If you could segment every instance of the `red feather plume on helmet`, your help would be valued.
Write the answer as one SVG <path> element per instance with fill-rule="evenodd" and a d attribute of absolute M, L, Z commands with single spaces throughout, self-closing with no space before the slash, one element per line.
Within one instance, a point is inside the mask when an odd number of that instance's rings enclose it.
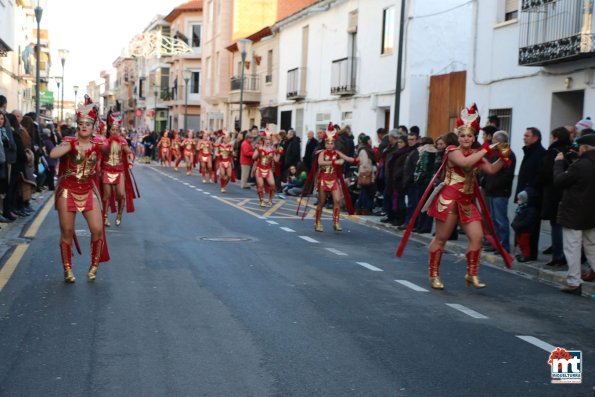
<path fill-rule="evenodd" d="M 460 117 L 456 120 L 455 125 L 455 129 L 465 128 L 473 129 L 475 133 L 480 130 L 480 118 L 477 107 L 474 102 L 469 108 L 464 108 L 461 112 Z"/>

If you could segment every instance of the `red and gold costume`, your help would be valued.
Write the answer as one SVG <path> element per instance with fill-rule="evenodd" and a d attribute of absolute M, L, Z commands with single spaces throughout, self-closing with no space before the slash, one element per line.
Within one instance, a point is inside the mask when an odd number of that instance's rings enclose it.
<path fill-rule="evenodd" d="M 230 180 L 230 178 L 233 182 L 233 145 L 230 143 L 225 143 L 223 142 L 216 145 L 215 146 L 218 152 L 217 159 L 218 165 L 220 172 L 220 181 L 221 191 L 225 192 L 226 187 Z M 232 174 L 231 178 L 226 177 L 227 169 L 232 169 Z"/>
<path fill-rule="evenodd" d="M 59 164 L 59 178 L 58 187 L 56 193 L 56 198 L 61 197 L 66 199 L 67 208 L 69 212 L 84 212 L 94 209 L 94 198 L 100 198 L 97 182 L 97 177 L 99 170 L 99 164 L 101 157 L 101 151 L 102 141 L 95 138 L 90 139 L 93 145 L 91 149 L 84 151 L 78 147 L 78 141 L 76 137 L 68 136 L 62 140 L 69 143 L 71 147 L 69 153 L 62 157 Z"/>
<path fill-rule="evenodd" d="M 200 163 L 200 169 L 202 177 L 202 182 L 206 184 L 206 176 L 207 170 L 209 173 L 209 182 L 213 181 L 213 169 L 212 158 L 213 160 L 212 152 L 213 146 L 211 142 L 207 136 L 203 135 L 203 139 L 199 140 L 197 147 L 198 153 L 198 160 Z"/>
<path fill-rule="evenodd" d="M 179 134 L 175 129 L 173 133 L 174 135 L 172 141 L 172 147 L 171 152 L 175 158 L 175 163 L 174 167 L 177 172 L 179 164 L 181 162 L 183 155 L 182 157 L 181 144 L 181 140 Z"/>
<path fill-rule="evenodd" d="M 117 198 L 117 208 L 116 227 L 121 224 L 124 208 L 126 207 L 128 214 L 135 211 L 133 200 L 140 196 L 131 170 L 131 164 L 128 157 L 128 144 L 125 138 L 121 136 L 111 136 L 105 143 L 103 149 L 103 156 L 101 165 L 102 173 L 102 182 L 104 186 L 103 205 L 105 226 L 110 226 L 108 219 L 108 205 L 111 209 L 111 213 L 116 212 L 116 198 L 113 193 L 112 188 L 124 183 L 124 189 L 118 194 L 116 188 Z M 111 129 L 116 128 L 121 128 L 122 122 L 122 118 L 119 114 L 110 112 L 108 119 L 108 124 Z M 111 190 L 106 192 L 106 188 Z"/>
<path fill-rule="evenodd" d="M 330 122 L 325 137 L 325 144 L 331 144 L 333 148 L 325 150 L 316 154 L 315 160 L 303 190 L 302 196 L 312 188 L 312 180 L 319 193 L 319 198 L 315 216 L 315 231 L 319 232 L 323 231 L 321 217 L 327 194 L 331 194 L 333 198 L 333 227 L 335 231 L 341 231 L 342 228 L 339 222 L 340 216 L 340 207 L 338 202 L 341 192 L 343 196 L 349 215 L 354 213 L 349 191 L 343 177 L 342 171 L 344 162 L 347 161 L 357 165 L 357 159 L 347 157 L 339 151 L 334 149 L 334 144 L 336 139 L 336 133 L 333 126 Z M 320 164 L 321 160 L 325 164 Z"/>
<path fill-rule="evenodd" d="M 446 150 L 442 165 L 432 180 L 424 193 L 404 234 L 397 251 L 397 256 L 401 256 L 403 252 L 420 211 L 428 209 L 428 214 L 441 223 L 437 225 L 436 236 L 430 245 L 429 254 L 429 280 L 433 289 L 443 289 L 444 285 L 439 277 L 439 272 L 444 242 L 438 239 L 438 228 L 446 226 L 450 214 L 456 215 L 456 219 L 460 224 L 464 225 L 474 222 L 481 222 L 485 239 L 502 255 L 506 266 L 511 267 L 512 259 L 509 253 L 505 251 L 497 236 L 493 222 L 480 190 L 477 178 L 477 174 L 485 161 L 481 156 L 472 166 L 463 168 L 449 161 L 449 155 L 460 150 L 464 157 L 475 155 L 480 151 L 491 152 L 491 148 L 486 143 L 478 149 L 462 146 L 449 146 Z M 466 254 L 467 260 L 467 273 L 464 278 L 467 285 L 472 285 L 476 288 L 482 288 L 486 285 L 481 283 L 477 276 L 480 257 L 480 249 L 471 249 L 471 240 L 477 240 L 481 245 L 481 233 L 473 234 L 469 233 L 470 245 Z M 463 110 L 455 125 L 459 133 L 459 142 L 466 136 L 473 136 L 479 129 L 479 115 L 476 105 Z M 511 153 L 505 145 L 498 148 L 500 159 L 505 165 L 509 165 L 510 161 L 507 157 Z M 430 193 L 439 175 L 443 175 L 443 182 Z M 449 229 L 441 229 L 444 233 L 448 234 Z"/>
<path fill-rule="evenodd" d="M 169 133 L 166 131 L 163 136 L 160 140 L 158 144 L 158 146 L 160 149 L 160 157 L 162 162 L 165 163 L 167 160 L 168 166 L 169 167 L 171 167 L 171 158 L 172 154 L 171 149 L 172 142 L 170 138 L 169 137 Z"/>
<path fill-rule="evenodd" d="M 275 148 L 274 146 L 265 144 L 256 148 L 253 155 L 255 157 L 254 168 L 254 174 L 257 179 L 257 187 L 257 194 L 259 198 L 260 207 L 264 207 L 264 194 L 266 189 L 268 192 L 268 200 L 269 206 L 272 206 L 272 201 L 277 187 L 274 184 L 274 178 L 273 171 L 275 163 L 275 156 L 281 153 L 282 148 Z M 270 133 L 265 133 L 265 138 L 268 140 L 272 139 Z M 272 186 L 270 181 L 273 181 Z"/>
<path fill-rule="evenodd" d="M 55 206 L 59 213 L 61 225 L 63 221 L 62 214 L 64 210 L 73 213 L 82 213 L 90 211 L 101 211 L 99 188 L 99 170 L 104 140 L 93 138 L 89 138 L 90 147 L 83 149 L 77 137 L 64 137 L 62 145 L 68 146 L 68 150 L 65 154 L 60 156 L 58 178 L 58 184 L 55 195 Z M 64 273 L 64 278 L 67 283 L 73 283 L 75 279 L 72 270 L 72 251 L 71 240 L 74 240 L 78 252 L 81 252 L 74 230 L 71 235 L 61 233 L 60 250 Z M 104 230 L 102 237 L 91 241 L 91 265 L 87 275 L 90 280 L 94 280 L 100 262 L 110 261 Z M 78 106 L 77 115 L 78 122 L 90 122 L 94 126 L 98 118 L 97 106 L 85 94 L 85 103 Z M 63 199 L 66 205 L 60 205 Z"/>
<path fill-rule="evenodd" d="M 183 153 L 185 159 L 191 158 L 191 161 L 185 160 L 186 164 L 187 175 L 190 175 L 194 164 L 194 157 L 196 149 L 196 143 L 194 139 L 190 138 L 186 138 L 182 141 Z"/>

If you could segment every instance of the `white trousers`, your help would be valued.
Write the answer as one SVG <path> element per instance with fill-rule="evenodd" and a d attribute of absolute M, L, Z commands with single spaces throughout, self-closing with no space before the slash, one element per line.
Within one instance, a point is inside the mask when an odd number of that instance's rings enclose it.
<path fill-rule="evenodd" d="M 582 283 L 581 276 L 581 244 L 584 249 L 584 251 L 591 269 L 595 270 L 595 229 L 583 230 L 578 230 L 563 228 L 563 242 L 564 254 L 568 264 L 567 284 L 570 286 L 577 286 Z"/>

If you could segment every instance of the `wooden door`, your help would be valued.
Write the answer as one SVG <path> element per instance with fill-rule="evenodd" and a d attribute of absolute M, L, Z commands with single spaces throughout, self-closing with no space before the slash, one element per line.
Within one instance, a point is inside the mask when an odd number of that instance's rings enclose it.
<path fill-rule="evenodd" d="M 429 101 L 428 110 L 428 136 L 435 138 L 445 133 L 453 130 L 455 122 L 465 104 L 466 75 L 466 71 L 460 71 L 442 75 L 431 76 Z"/>

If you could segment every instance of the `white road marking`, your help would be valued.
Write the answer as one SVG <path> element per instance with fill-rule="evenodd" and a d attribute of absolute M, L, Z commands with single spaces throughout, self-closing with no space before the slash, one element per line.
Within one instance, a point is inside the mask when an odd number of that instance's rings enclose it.
<path fill-rule="evenodd" d="M 214 195 L 211 195 L 212 198 L 219 199 L 219 197 Z"/>
<path fill-rule="evenodd" d="M 466 314 L 471 317 L 478 319 L 487 319 L 488 317 L 478 312 L 459 304 L 451 304 L 447 303 L 446 305 L 465 314 Z"/>
<path fill-rule="evenodd" d="M 257 219 L 261 219 L 262 220 L 266 219 L 266 217 L 262 216 L 258 216 Z"/>
<path fill-rule="evenodd" d="M 270 220 L 266 220 L 266 222 L 272 225 L 278 225 L 278 222 Z"/>
<path fill-rule="evenodd" d="M 202 192 L 202 190 L 197 188 L 195 190 L 199 192 Z"/>
<path fill-rule="evenodd" d="M 519 338 L 527 342 L 548 352 L 553 352 L 556 348 L 556 347 L 545 342 L 537 338 L 532 336 L 529 336 L 515 335 Z"/>
<path fill-rule="evenodd" d="M 187 186 L 191 185 L 190 184 L 186 182 L 182 183 Z"/>
<path fill-rule="evenodd" d="M 396 282 L 405 286 L 415 291 L 422 292 L 429 292 L 429 291 L 421 287 L 406 280 L 395 280 Z"/>
<path fill-rule="evenodd" d="M 203 194 L 207 195 L 211 195 L 210 194 L 209 192 L 203 192 Z"/>
<path fill-rule="evenodd" d="M 300 238 L 308 242 L 313 243 L 319 243 L 318 241 L 308 236 L 297 236 Z"/>
<path fill-rule="evenodd" d="M 288 227 L 281 227 L 281 229 L 287 232 L 294 232 L 296 231 Z"/>
<path fill-rule="evenodd" d="M 365 262 L 355 262 L 359 265 L 373 271 L 379 272 L 384 271 L 381 269 L 376 267 Z"/>
<path fill-rule="evenodd" d="M 197 187 L 193 185 L 189 185 L 189 187 L 194 189 L 195 188 Z"/>
<path fill-rule="evenodd" d="M 340 256 L 347 256 L 347 254 L 343 252 L 333 248 L 326 248 L 326 250 L 330 251 L 330 252 Z"/>

